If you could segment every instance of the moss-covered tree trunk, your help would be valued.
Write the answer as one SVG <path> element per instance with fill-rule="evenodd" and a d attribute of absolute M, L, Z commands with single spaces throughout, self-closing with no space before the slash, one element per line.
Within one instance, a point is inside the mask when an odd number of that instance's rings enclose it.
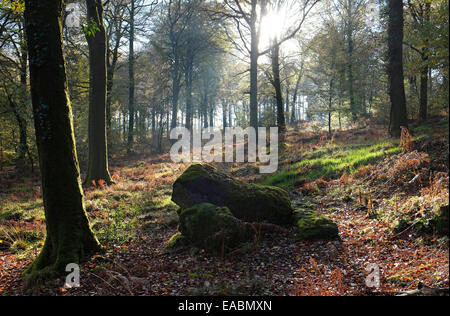
<path fill-rule="evenodd" d="M 42 190 L 45 212 L 47 234 L 44 246 L 39 255 L 27 271 L 29 280 L 63 273 L 67 264 L 79 262 L 85 256 L 99 250 L 100 246 L 89 225 L 83 203 L 83 195 L 73 131 L 72 113 L 68 93 L 65 63 L 62 46 L 62 0 L 25 0 L 25 9 L 26 32 L 30 59 L 30 79 L 34 121 L 41 174 Z"/>
<path fill-rule="evenodd" d="M 89 48 L 90 83 L 89 104 L 89 126 L 88 130 L 89 144 L 89 157 L 87 174 L 85 180 L 85 184 L 91 184 L 95 181 L 102 180 L 109 184 L 113 183 L 108 168 L 107 142 L 106 125 L 106 102 L 107 94 L 106 37 L 103 19 L 103 8 L 101 0 L 86 0 L 88 22 L 92 29 L 87 32 L 86 36 Z"/>

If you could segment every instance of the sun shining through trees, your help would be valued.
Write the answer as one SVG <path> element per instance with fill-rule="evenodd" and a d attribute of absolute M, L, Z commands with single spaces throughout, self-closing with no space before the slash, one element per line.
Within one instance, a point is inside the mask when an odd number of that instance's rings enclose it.
<path fill-rule="evenodd" d="M 301 1 L 279 1 L 268 8 L 267 12 L 262 19 L 260 41 L 260 50 L 263 51 L 272 45 L 274 42 L 279 41 L 291 31 L 296 28 L 301 18 L 297 10 L 300 6 Z M 283 49 L 288 53 L 296 50 L 296 44 L 294 39 L 286 41 L 283 45 Z"/>

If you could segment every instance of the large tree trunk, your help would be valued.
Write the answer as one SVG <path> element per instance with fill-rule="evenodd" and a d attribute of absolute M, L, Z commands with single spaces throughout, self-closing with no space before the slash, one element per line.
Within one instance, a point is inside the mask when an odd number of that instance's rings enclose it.
<path fill-rule="evenodd" d="M 404 85 L 403 64 L 403 4 L 402 0 L 389 0 L 389 15 L 388 38 L 388 58 L 389 56 L 388 71 L 390 86 L 389 91 L 391 102 L 390 124 L 389 131 L 392 137 L 400 137 L 401 133 L 401 126 L 407 126 L 407 117 Z"/>
<path fill-rule="evenodd" d="M 89 141 L 89 154 L 87 174 L 85 180 L 85 184 L 91 185 L 95 181 L 102 180 L 109 184 L 113 183 L 108 168 L 107 140 L 106 127 L 106 103 L 107 93 L 106 42 L 105 29 L 103 19 L 103 8 L 101 0 L 86 0 L 87 12 L 87 18 L 99 28 L 96 32 L 86 36 L 89 48 L 89 62 L 90 82 L 89 105 L 89 125 L 88 129 Z"/>
<path fill-rule="evenodd" d="M 74 139 L 71 107 L 69 102 L 65 63 L 62 47 L 62 0 L 25 0 L 25 12 L 26 30 L 30 60 L 30 72 L 31 92 L 42 185 L 42 192 L 45 212 L 47 236 L 40 254 L 27 271 L 29 281 L 33 281 L 63 273 L 67 264 L 72 263 L 77 263 L 91 253 L 100 250 L 100 246 L 89 225 L 83 203 L 83 195 Z"/>

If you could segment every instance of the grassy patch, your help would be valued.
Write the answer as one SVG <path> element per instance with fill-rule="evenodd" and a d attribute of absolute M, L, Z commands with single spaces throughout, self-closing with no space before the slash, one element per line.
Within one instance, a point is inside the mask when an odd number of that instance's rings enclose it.
<path fill-rule="evenodd" d="M 363 144 L 359 146 L 345 146 L 340 148 L 336 146 L 326 149 L 322 148 L 307 154 L 303 160 L 295 164 L 288 166 L 278 173 L 265 179 L 265 184 L 270 185 L 274 185 L 286 188 L 292 188 L 295 181 L 302 178 L 314 180 L 321 178 L 330 179 L 340 177 L 344 172 L 350 175 L 355 172 L 362 166 L 373 163 L 383 158 L 387 155 L 398 154 L 401 150 L 398 146 L 398 141 L 382 141 L 382 142 Z"/>

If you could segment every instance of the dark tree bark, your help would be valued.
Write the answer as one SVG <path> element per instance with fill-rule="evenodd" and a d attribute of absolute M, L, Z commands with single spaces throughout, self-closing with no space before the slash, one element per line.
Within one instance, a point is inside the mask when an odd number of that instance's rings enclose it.
<path fill-rule="evenodd" d="M 178 104 L 181 85 L 181 74 L 180 70 L 179 61 L 175 61 L 172 77 L 172 114 L 171 129 L 173 129 L 177 127 L 178 121 Z"/>
<path fill-rule="evenodd" d="M 407 127 L 407 116 L 405 95 L 403 67 L 403 28 L 404 24 L 403 15 L 403 4 L 402 0 L 389 0 L 388 5 L 389 10 L 388 35 L 388 71 L 390 87 L 389 88 L 389 92 L 391 103 L 390 123 L 389 130 L 392 137 L 401 137 L 401 126 Z"/>
<path fill-rule="evenodd" d="M 275 91 L 277 115 L 277 123 L 280 133 L 284 133 L 286 130 L 286 126 L 284 108 L 283 101 L 281 84 L 280 73 L 279 59 L 280 45 L 276 44 L 273 45 L 271 58 L 272 66 L 273 80 L 273 84 Z"/>
<path fill-rule="evenodd" d="M 222 100 L 222 121 L 224 132 L 227 125 L 227 117 L 228 105 L 226 100 Z"/>
<path fill-rule="evenodd" d="M 89 154 L 87 174 L 85 180 L 85 184 L 92 185 L 94 181 L 103 180 L 107 184 L 113 183 L 108 168 L 107 137 L 106 128 L 106 110 L 107 88 L 107 60 L 106 39 L 103 15 L 103 8 L 101 0 L 86 0 L 87 12 L 87 17 L 88 21 L 97 27 L 97 31 L 89 33 L 86 36 L 89 48 L 89 65 L 90 81 L 89 104 L 89 125 L 88 129 L 89 149 Z"/>
<path fill-rule="evenodd" d="M 421 121 L 426 121 L 428 116 L 428 66 L 423 66 L 421 70 L 420 77 L 420 98 L 419 113 L 419 117 Z M 422 57 L 422 63 L 426 63 L 428 62 L 427 58 L 424 53 Z"/>
<path fill-rule="evenodd" d="M 329 85 L 329 96 L 328 115 L 328 133 L 330 137 L 332 133 L 331 123 L 332 115 L 332 111 L 333 93 L 333 87 L 334 79 L 331 79 Z"/>
<path fill-rule="evenodd" d="M 188 130 L 192 130 L 193 114 L 192 103 L 193 97 L 192 93 L 193 87 L 193 61 L 189 56 L 187 62 L 186 60 L 185 69 L 185 77 L 186 99 L 186 121 L 185 126 Z"/>
<path fill-rule="evenodd" d="M 250 126 L 258 130 L 258 70 L 259 48 L 260 36 L 259 32 L 257 28 L 257 0 L 252 0 L 251 2 L 252 10 L 251 8 L 250 26 L 251 38 L 250 61 Z"/>
<path fill-rule="evenodd" d="M 421 78 L 420 89 L 420 111 L 419 115 L 421 121 L 426 121 L 428 117 L 428 74 L 429 70 L 428 61 L 428 47 L 430 41 L 426 40 L 425 47 L 421 51 L 422 66 L 420 78 Z M 423 15 L 424 15 L 422 25 L 422 27 L 427 28 L 430 21 L 431 2 L 425 2 L 425 9 Z"/>
<path fill-rule="evenodd" d="M 63 273 L 67 264 L 79 262 L 88 255 L 100 250 L 100 246 L 89 225 L 83 203 L 83 195 L 74 139 L 71 108 L 69 100 L 65 64 L 62 47 L 62 16 L 63 0 L 25 0 L 25 7 L 26 32 L 30 59 L 30 78 L 34 120 L 42 184 L 42 191 L 45 213 L 47 234 L 44 245 L 39 255 L 26 272 L 29 282 Z"/>
<path fill-rule="evenodd" d="M 296 114 L 296 107 L 298 95 L 300 84 L 302 78 L 303 68 L 303 63 L 301 67 L 300 73 L 296 81 L 296 83 L 294 91 L 292 100 L 293 100 L 292 106 L 291 121 L 293 125 L 295 123 L 297 119 Z"/>
<path fill-rule="evenodd" d="M 285 104 L 285 117 L 286 125 L 289 125 L 290 123 L 290 114 L 289 116 L 290 108 L 289 98 L 290 96 L 289 91 L 289 87 L 286 83 L 286 87 Z"/>
<path fill-rule="evenodd" d="M 134 66 L 135 60 L 134 51 L 135 29 L 135 1 L 131 0 L 130 3 L 129 39 L 129 94 L 129 109 L 128 134 L 127 147 L 127 151 L 129 154 L 132 150 L 134 139 L 134 126 L 135 104 L 135 77 Z"/>

